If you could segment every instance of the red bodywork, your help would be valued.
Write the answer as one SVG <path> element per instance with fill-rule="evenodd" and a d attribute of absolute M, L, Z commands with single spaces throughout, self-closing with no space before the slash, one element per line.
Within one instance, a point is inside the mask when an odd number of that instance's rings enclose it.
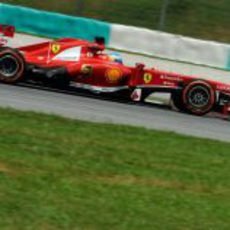
<path fill-rule="evenodd" d="M 3 25 L 0 24 L 0 47 L 7 44 L 8 40 L 8 38 L 12 38 L 14 37 L 15 29 L 13 26 Z"/>
<path fill-rule="evenodd" d="M 143 64 L 138 64 L 134 67 L 125 66 L 112 60 L 109 55 L 103 52 L 105 48 L 103 44 L 93 43 L 87 41 L 75 39 L 66 39 L 61 39 L 53 42 L 49 42 L 18 48 L 22 53 L 27 63 L 39 68 L 55 68 L 64 67 L 66 70 L 68 75 L 71 79 L 71 81 L 76 83 L 98 87 L 98 90 L 103 87 L 108 88 L 113 88 L 128 87 L 149 88 L 176 89 L 182 85 L 180 84 L 187 84 L 192 80 L 197 79 L 197 77 L 191 76 L 187 76 L 176 73 L 158 70 L 153 68 L 147 70 Z M 230 86 L 216 81 L 211 81 L 207 81 L 212 85 L 215 90 L 223 91 L 228 94 L 230 94 Z M 64 52 L 72 49 L 71 52 L 65 56 Z M 71 53 L 78 52 L 80 48 L 79 56 Z"/>

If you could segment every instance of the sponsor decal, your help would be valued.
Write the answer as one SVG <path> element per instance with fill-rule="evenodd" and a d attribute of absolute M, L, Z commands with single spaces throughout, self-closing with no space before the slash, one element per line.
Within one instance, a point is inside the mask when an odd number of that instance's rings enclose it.
<path fill-rule="evenodd" d="M 148 73 L 145 73 L 143 77 L 144 82 L 147 84 L 151 82 L 153 78 L 152 74 Z"/>
<path fill-rule="evenodd" d="M 163 81 L 163 84 L 167 86 L 175 86 L 175 83 L 173 82 L 167 81 Z"/>
<path fill-rule="evenodd" d="M 53 54 L 57 54 L 61 49 L 61 45 L 57 43 L 54 43 L 53 45 L 52 43 L 51 50 Z"/>
<path fill-rule="evenodd" d="M 175 76 L 162 75 L 159 77 L 163 80 L 168 80 L 171 81 L 169 80 L 174 81 L 181 81 L 181 78 L 176 76 Z"/>
<path fill-rule="evenodd" d="M 85 75 L 91 75 L 93 71 L 93 67 L 90 65 L 84 64 L 86 65 L 82 65 L 81 69 L 81 73 Z"/>
<path fill-rule="evenodd" d="M 121 70 L 117 68 L 112 68 L 114 69 L 108 69 L 105 74 L 106 78 L 109 83 L 116 83 L 122 78 L 123 74 Z"/>
<path fill-rule="evenodd" d="M 44 56 L 38 56 L 37 59 L 40 60 L 44 60 L 45 59 Z"/>
<path fill-rule="evenodd" d="M 224 91 L 229 91 L 230 93 L 230 86 L 226 85 L 217 85 L 217 90 Z"/>

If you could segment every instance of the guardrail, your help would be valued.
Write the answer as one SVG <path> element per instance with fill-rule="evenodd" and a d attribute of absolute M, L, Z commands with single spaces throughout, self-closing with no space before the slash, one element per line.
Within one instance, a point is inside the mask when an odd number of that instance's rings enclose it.
<path fill-rule="evenodd" d="M 110 24 L 96 20 L 70 16 L 64 15 L 62 14 L 46 12 L 24 7 L 16 6 L 0 3 L 0 23 L 14 25 L 18 31 L 33 34 L 42 36 L 55 38 L 66 37 L 75 37 L 88 40 L 93 41 L 96 36 L 103 36 L 108 44 L 110 36 Z"/>
<path fill-rule="evenodd" d="M 123 50 L 151 55 L 162 58 L 179 61 L 193 63 L 193 64 L 204 65 L 223 69 L 227 70 L 228 68 L 230 71 L 230 45 L 211 41 L 200 40 L 187 37 L 160 32 L 147 29 L 134 27 L 115 24 L 112 24 L 110 43 L 108 44 L 112 47 Z"/>
<path fill-rule="evenodd" d="M 228 50 L 228 55 L 227 62 L 226 69 L 230 71 L 230 47 Z"/>
<path fill-rule="evenodd" d="M 157 31 L 153 31 L 148 29 L 134 27 L 107 23 L 96 20 L 78 17 L 69 16 L 61 14 L 42 11 L 24 7 L 16 6 L 0 3 L 0 23 L 13 25 L 21 32 L 54 38 L 67 37 L 76 37 L 93 41 L 95 36 L 101 36 L 105 37 L 106 45 L 112 48 L 154 56 L 171 60 L 209 66 L 226 70 L 230 70 L 230 45 L 221 43 L 190 38 L 178 35 L 174 35 Z"/>

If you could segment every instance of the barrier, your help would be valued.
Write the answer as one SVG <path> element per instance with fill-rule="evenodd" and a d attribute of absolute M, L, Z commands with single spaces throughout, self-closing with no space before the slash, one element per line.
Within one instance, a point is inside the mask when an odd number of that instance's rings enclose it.
<path fill-rule="evenodd" d="M 200 40 L 186 37 L 178 35 L 174 35 L 157 31 L 153 31 L 148 29 L 134 27 L 107 23 L 96 20 L 70 16 L 61 14 L 42 11 L 24 7 L 16 6 L 0 3 L 0 23 L 14 25 L 18 31 L 37 35 L 55 38 L 66 37 L 74 37 L 93 41 L 96 36 L 104 36 L 106 43 L 106 45 L 112 48 L 149 55 L 157 57 L 169 59 L 175 61 L 187 62 L 200 65 L 204 65 L 219 68 L 226 70 L 230 70 L 230 45 L 216 42 Z"/>
<path fill-rule="evenodd" d="M 230 47 L 228 50 L 228 55 L 227 62 L 226 69 L 230 71 Z"/>
<path fill-rule="evenodd" d="M 18 31 L 37 35 L 55 38 L 66 37 L 75 37 L 88 40 L 93 41 L 96 36 L 101 36 L 105 37 L 107 43 L 109 42 L 110 32 L 110 24 L 106 23 L 95 20 L 77 17 L 69 16 L 61 14 L 47 12 L 24 7 L 16 6 L 0 3 L 0 23 L 14 25 Z"/>
<path fill-rule="evenodd" d="M 111 36 L 109 46 L 112 47 L 123 50 L 145 54 L 168 59 L 179 61 L 192 63 L 200 65 L 205 65 L 222 69 L 226 69 L 226 63 L 229 55 L 230 45 L 209 41 L 200 40 L 186 37 L 178 35 L 174 35 L 166 33 L 140 28 L 128 26 L 113 24 L 111 30 Z"/>

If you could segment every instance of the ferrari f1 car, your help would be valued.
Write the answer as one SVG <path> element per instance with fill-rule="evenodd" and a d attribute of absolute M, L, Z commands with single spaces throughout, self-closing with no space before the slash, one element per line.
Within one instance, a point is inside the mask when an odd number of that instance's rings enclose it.
<path fill-rule="evenodd" d="M 0 32 L 3 38 L 0 42 L 0 81 L 3 83 L 13 84 L 18 82 L 31 80 L 44 83 L 51 82 L 61 86 L 72 86 L 89 90 L 98 93 L 118 93 L 122 96 L 126 95 L 131 101 L 143 101 L 151 94 L 155 92 L 167 92 L 171 93 L 171 97 L 174 104 L 179 110 L 196 115 L 204 115 L 212 110 L 227 111 L 229 106 L 230 98 L 230 85 L 215 81 L 209 81 L 191 76 L 187 76 L 179 74 L 158 70 L 154 68 L 145 68 L 144 64 L 139 63 L 132 67 L 124 65 L 121 58 L 118 54 L 110 54 L 105 52 L 104 39 L 99 37 L 93 42 L 78 39 L 66 38 L 54 41 L 49 41 L 38 44 L 22 47 L 15 49 L 6 46 L 6 37 L 13 37 L 14 29 L 12 26 L 0 26 Z"/>

